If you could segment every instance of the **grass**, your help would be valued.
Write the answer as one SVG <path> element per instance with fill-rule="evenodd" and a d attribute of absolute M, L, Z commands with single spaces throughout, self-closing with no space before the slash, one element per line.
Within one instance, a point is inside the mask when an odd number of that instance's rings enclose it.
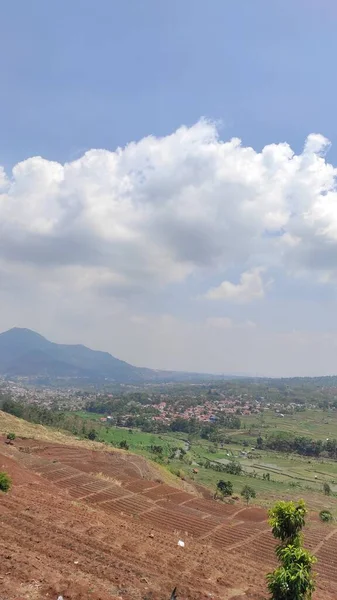
<path fill-rule="evenodd" d="M 262 436 L 267 435 L 278 430 L 286 431 L 298 435 L 310 437 L 316 439 L 337 438 L 337 411 L 326 411 L 315 409 L 307 409 L 307 410 L 282 417 L 278 416 L 274 411 L 269 410 L 260 415 L 245 416 L 241 417 L 242 426 L 246 428 L 235 432 L 237 436 L 245 438 L 254 437 L 260 432 Z"/>

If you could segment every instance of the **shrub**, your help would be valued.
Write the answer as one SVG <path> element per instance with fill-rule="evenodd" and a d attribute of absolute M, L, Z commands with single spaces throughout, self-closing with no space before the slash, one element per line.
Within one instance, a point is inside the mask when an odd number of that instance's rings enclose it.
<path fill-rule="evenodd" d="M 0 491 L 5 492 L 9 491 L 10 487 L 11 489 L 12 482 L 10 476 L 5 472 L 0 472 Z"/>
<path fill-rule="evenodd" d="M 330 495 L 331 493 L 331 488 L 329 484 L 330 483 L 325 482 L 323 485 L 323 490 L 325 495 Z"/>
<path fill-rule="evenodd" d="M 322 522 L 332 522 L 333 520 L 333 516 L 331 512 L 329 510 L 325 509 L 321 511 L 320 510 L 319 516 Z"/>
<path fill-rule="evenodd" d="M 16 434 L 12 432 L 11 432 L 7 434 L 7 439 L 11 441 L 15 440 L 16 438 Z"/>
<path fill-rule="evenodd" d="M 129 446 L 126 440 L 121 440 L 119 444 L 119 447 L 122 449 L 128 450 L 129 448 Z"/>
<path fill-rule="evenodd" d="M 246 501 L 248 505 L 250 499 L 256 497 L 256 493 L 255 489 L 250 486 L 246 485 L 242 488 L 241 495 Z"/>
<path fill-rule="evenodd" d="M 242 472 L 242 467 L 240 463 L 235 461 L 236 460 L 230 460 L 225 466 L 224 471 L 231 474 L 236 475 L 240 475 Z"/>

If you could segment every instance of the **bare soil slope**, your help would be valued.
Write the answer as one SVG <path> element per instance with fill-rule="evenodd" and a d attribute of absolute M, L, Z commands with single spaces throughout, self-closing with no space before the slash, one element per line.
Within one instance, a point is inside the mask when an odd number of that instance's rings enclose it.
<path fill-rule="evenodd" d="M 162 482 L 144 459 L 131 455 L 31 439 L 16 439 L 13 445 L 7 445 L 3 437 L 0 441 L 0 470 L 7 470 L 13 478 L 13 490 L 7 494 L 0 494 L 0 597 L 9 600 L 56 598 L 62 594 L 66 600 L 122 598 L 126 600 L 167 600 L 173 587 L 178 585 L 178 598 L 189 600 L 213 599 L 259 600 L 266 597 L 264 575 L 274 564 L 273 552 L 274 542 L 269 531 L 266 512 L 256 507 L 247 508 L 243 505 L 228 505 L 199 497 Z M 316 600 L 331 600 L 336 597 L 337 581 L 337 529 L 313 521 L 307 526 L 306 537 L 307 546 L 316 552 L 319 558 Z M 184 549 L 177 546 L 179 539 L 185 540 Z"/>

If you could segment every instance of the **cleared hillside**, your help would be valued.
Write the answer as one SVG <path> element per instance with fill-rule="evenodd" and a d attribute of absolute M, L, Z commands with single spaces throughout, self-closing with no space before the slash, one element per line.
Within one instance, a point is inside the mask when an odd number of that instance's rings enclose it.
<path fill-rule="evenodd" d="M 240 504 L 230 505 L 205 499 L 162 479 L 157 468 L 141 457 L 113 450 L 107 453 L 101 444 L 84 443 L 0 413 L 0 429 L 24 431 L 24 436 L 7 445 L 4 435 L 0 440 L 0 470 L 7 470 L 13 478 L 13 489 L 7 494 L 0 494 L 1 535 L 0 540 L 0 593 L 9 600 L 55 598 L 62 594 L 66 600 L 122 598 L 126 600 L 167 600 L 173 587 L 178 586 L 179 598 L 189 600 L 215 599 L 258 600 L 266 596 L 264 574 L 274 566 L 273 550 L 274 546 L 265 510 Z M 311 520 L 305 532 L 306 545 L 318 555 L 318 589 L 315 596 L 316 600 L 333 600 L 337 584 L 337 529 Z M 185 548 L 178 547 L 178 539 L 184 540 Z M 35 439 L 27 436 L 30 431 Z"/>

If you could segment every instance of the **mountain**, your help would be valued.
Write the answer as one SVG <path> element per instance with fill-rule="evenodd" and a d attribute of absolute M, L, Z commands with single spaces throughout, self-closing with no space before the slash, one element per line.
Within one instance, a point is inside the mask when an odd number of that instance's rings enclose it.
<path fill-rule="evenodd" d="M 107 379 L 119 382 L 139 382 L 156 377 L 157 371 L 135 367 L 104 352 L 92 350 L 82 345 L 71 345 L 57 344 L 49 341 L 39 334 L 28 329 L 14 328 L 0 334 L 0 374 L 8 376 L 45 377 L 60 377 L 83 378 L 91 380 Z"/>
<path fill-rule="evenodd" d="M 79 378 L 91 382 L 106 380 L 113 381 L 117 383 L 138 383 L 156 381 L 191 381 L 215 378 L 217 376 L 204 376 L 200 374 L 166 371 L 160 371 L 136 367 L 114 357 L 107 352 L 95 351 L 81 345 L 73 345 L 57 344 L 49 341 L 39 334 L 31 330 L 22 328 L 14 328 L 0 334 L 0 375 L 11 377 L 41 377 L 46 379 L 67 378 Z"/>

